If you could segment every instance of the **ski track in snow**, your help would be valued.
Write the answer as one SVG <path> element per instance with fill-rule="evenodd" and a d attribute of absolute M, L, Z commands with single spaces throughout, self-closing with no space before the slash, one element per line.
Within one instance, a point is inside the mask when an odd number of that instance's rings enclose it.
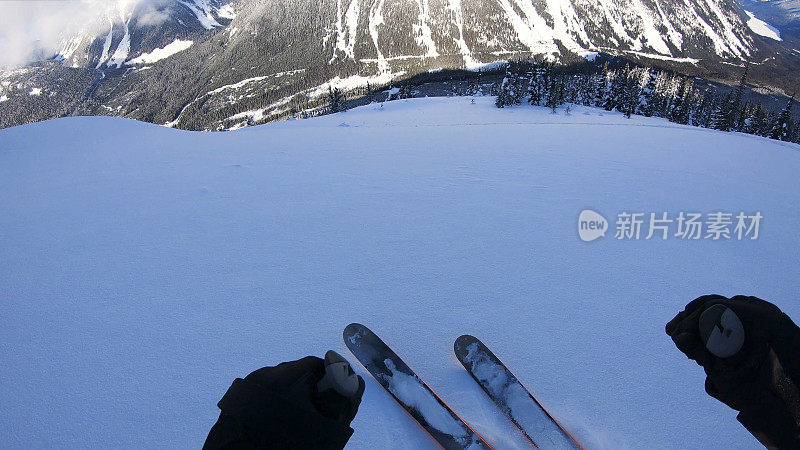
<path fill-rule="evenodd" d="M 491 97 L 414 99 L 369 105 L 331 116 L 259 126 L 228 133 L 187 132 L 112 117 L 72 117 L 0 130 L 0 193 L 0 240 L 1 380 L 0 446 L 4 448 L 200 448 L 219 412 L 215 405 L 233 380 L 257 368 L 333 349 L 350 358 L 340 333 L 351 321 L 365 323 L 394 347 L 458 414 L 492 445 L 521 437 L 462 368 L 452 353 L 453 339 L 467 332 L 484 340 L 563 425 L 589 448 L 758 448 L 758 442 L 735 420 L 735 413 L 703 392 L 704 371 L 677 351 L 662 327 L 690 300 L 705 293 L 758 295 L 779 305 L 791 318 L 800 318 L 797 298 L 800 146 L 751 136 L 673 125 L 662 119 L 624 116 L 593 108 L 573 107 L 571 115 L 528 106 L 497 110 Z M 578 212 L 589 207 L 613 222 L 618 212 L 760 211 L 764 217 L 758 241 L 616 241 L 612 234 L 588 245 L 575 232 Z M 432 441 L 360 365 L 354 366 L 368 383 L 348 449 L 434 448 Z"/>

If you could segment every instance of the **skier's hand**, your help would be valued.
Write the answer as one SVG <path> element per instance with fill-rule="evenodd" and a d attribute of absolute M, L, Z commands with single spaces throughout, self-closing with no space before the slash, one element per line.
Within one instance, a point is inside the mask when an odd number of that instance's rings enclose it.
<path fill-rule="evenodd" d="M 785 317 L 781 311 L 775 305 L 755 297 L 736 296 L 730 299 L 719 295 L 706 295 L 692 301 L 666 325 L 666 332 L 673 340 L 678 349 L 702 366 L 716 363 L 719 357 L 730 358 L 739 355 L 741 349 L 764 352 L 763 346 L 768 343 L 775 326 Z M 720 312 L 724 312 L 723 307 L 733 311 L 743 327 L 745 339 L 739 345 L 739 349 L 735 349 L 736 342 L 731 343 L 730 355 L 716 355 L 710 351 L 706 341 L 710 336 L 702 334 L 713 330 L 704 329 L 701 333 L 701 325 L 715 327 L 719 318 L 713 311 L 704 317 L 705 323 L 701 324 L 701 315 L 715 305 L 723 305 L 718 308 Z"/>
<path fill-rule="evenodd" d="M 666 325 L 666 332 L 671 337 L 677 348 L 704 368 L 706 375 L 705 389 L 708 394 L 740 412 L 738 418 L 762 443 L 782 448 L 800 443 L 800 394 L 796 388 L 800 383 L 800 329 L 775 305 L 755 297 L 736 296 L 729 299 L 719 295 L 706 295 L 692 301 Z"/>
<path fill-rule="evenodd" d="M 349 426 L 356 414 L 364 391 L 364 381 L 359 376 L 356 383 L 351 384 L 353 395 L 344 396 L 329 388 L 319 393 L 318 384 L 326 372 L 325 362 L 319 358 L 311 356 L 302 359 L 256 370 L 243 379 L 236 379 L 218 404 L 221 411 L 219 419 L 211 430 L 204 446 L 208 450 L 249 449 L 280 449 L 311 448 L 323 450 L 341 450 L 345 445 L 354 431 Z"/>
<path fill-rule="evenodd" d="M 345 397 L 332 390 L 317 392 L 317 384 L 325 374 L 325 367 L 322 359 L 313 356 L 309 356 L 296 361 L 285 362 L 273 367 L 265 367 L 255 371 L 248 375 L 245 380 L 258 384 L 267 390 L 277 392 L 297 405 L 306 409 L 316 411 L 325 416 L 348 426 L 356 416 L 365 387 L 364 380 L 359 376 L 359 388 L 354 395 Z"/>

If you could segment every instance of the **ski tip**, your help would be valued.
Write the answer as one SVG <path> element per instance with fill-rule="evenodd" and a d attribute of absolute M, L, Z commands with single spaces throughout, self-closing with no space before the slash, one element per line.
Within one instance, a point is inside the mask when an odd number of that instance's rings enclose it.
<path fill-rule="evenodd" d="M 344 332 L 346 333 L 349 331 L 356 331 L 360 329 L 364 329 L 367 327 L 362 324 L 354 322 L 355 323 L 351 323 L 345 327 Z"/>
<path fill-rule="evenodd" d="M 465 334 L 456 339 L 454 343 L 454 350 L 457 355 L 464 350 L 461 349 L 467 348 L 465 347 L 474 342 L 481 342 L 477 338 L 471 335 L 467 335 Z"/>
<path fill-rule="evenodd" d="M 358 337 L 362 336 L 366 333 L 371 333 L 367 327 L 362 324 L 358 323 L 351 323 L 345 327 L 342 334 L 345 344 L 350 348 L 356 341 Z"/>

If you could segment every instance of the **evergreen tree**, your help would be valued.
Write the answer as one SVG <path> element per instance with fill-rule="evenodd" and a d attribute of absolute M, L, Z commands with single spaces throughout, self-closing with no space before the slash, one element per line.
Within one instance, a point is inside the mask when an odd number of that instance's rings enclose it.
<path fill-rule="evenodd" d="M 794 96 L 792 96 L 783 111 L 775 118 L 769 136 L 770 138 L 783 141 L 790 141 L 793 136 L 793 132 L 792 128 L 793 123 L 791 110 L 794 102 Z"/>
<path fill-rule="evenodd" d="M 632 114 L 634 114 L 639 104 L 642 90 L 641 83 L 642 74 L 639 70 L 634 69 L 632 70 L 628 70 L 625 76 L 626 77 L 620 104 L 620 111 L 624 113 L 627 118 L 630 118 Z"/>
<path fill-rule="evenodd" d="M 744 128 L 742 131 L 749 134 L 759 134 L 759 132 L 764 126 L 763 122 L 764 118 L 764 113 L 761 104 L 756 104 L 751 106 L 750 106 L 746 113 L 747 116 L 744 122 Z"/>
<path fill-rule="evenodd" d="M 732 94 L 730 92 L 721 100 L 712 113 L 710 127 L 716 130 L 725 131 L 730 131 L 730 125 L 729 121 L 732 102 Z"/>
<path fill-rule="evenodd" d="M 337 88 L 329 86 L 328 101 L 328 106 L 329 112 L 334 113 L 346 110 L 346 105 L 344 97 L 341 91 Z"/>
<path fill-rule="evenodd" d="M 374 102 L 374 95 L 372 87 L 369 81 L 368 80 L 364 89 L 364 95 L 366 98 L 368 103 L 370 103 Z"/>
<path fill-rule="evenodd" d="M 470 96 L 476 96 L 479 91 L 477 81 L 475 77 L 470 77 L 468 81 L 467 95 Z"/>
<path fill-rule="evenodd" d="M 679 83 L 678 93 L 672 103 L 668 119 L 673 122 L 683 124 L 689 124 L 691 117 L 692 103 L 693 83 L 693 79 L 680 78 Z"/>
<path fill-rule="evenodd" d="M 604 67 L 603 71 L 595 76 L 595 91 L 593 94 L 593 106 L 598 107 L 603 107 L 606 95 L 608 81 L 607 62 Z"/>
<path fill-rule="evenodd" d="M 794 132 L 794 136 L 793 137 L 792 142 L 800 144 L 800 119 L 798 119 L 793 128 Z"/>
<path fill-rule="evenodd" d="M 669 112 L 669 99 L 671 95 L 670 91 L 672 80 L 667 73 L 662 71 L 657 75 L 656 88 L 653 98 L 653 116 L 663 117 L 667 117 Z"/>
<path fill-rule="evenodd" d="M 615 109 L 619 110 L 623 100 L 629 67 L 627 64 L 624 69 L 621 69 L 614 72 L 610 88 L 603 106 L 607 111 L 611 111 Z"/>
<path fill-rule="evenodd" d="M 746 86 L 748 70 L 747 64 L 739 83 L 734 91 L 726 96 L 724 101 L 720 104 L 720 108 L 715 114 L 715 119 L 712 128 L 724 131 L 737 131 L 744 124 L 741 120 L 742 113 L 741 108 L 741 103 Z"/>
<path fill-rule="evenodd" d="M 534 64 L 529 81 L 528 93 L 529 103 L 535 106 L 539 106 L 543 99 L 546 88 L 544 78 L 544 66 L 539 64 Z"/>
<path fill-rule="evenodd" d="M 579 74 L 575 74 L 570 76 L 565 85 L 564 92 L 564 99 L 566 103 L 576 104 L 581 102 L 581 97 L 580 88 L 582 84 L 582 79 L 583 77 Z"/>
<path fill-rule="evenodd" d="M 559 105 L 563 104 L 564 86 L 563 82 L 560 77 L 554 74 L 550 76 L 550 83 L 547 94 L 547 98 L 545 106 L 551 109 L 554 115 Z"/>
<path fill-rule="evenodd" d="M 594 75 L 586 75 L 583 82 L 582 87 L 583 92 L 582 93 L 581 104 L 584 106 L 594 106 L 594 95 L 597 89 L 597 77 Z"/>
<path fill-rule="evenodd" d="M 655 71 L 647 69 L 647 82 L 642 90 L 638 105 L 637 112 L 647 117 L 653 117 L 657 75 Z"/>
<path fill-rule="evenodd" d="M 534 67 L 533 74 L 528 90 L 528 100 L 531 105 L 538 106 L 546 101 L 553 75 L 553 64 L 546 61 Z"/>
<path fill-rule="evenodd" d="M 514 61 L 507 64 L 506 76 L 510 81 L 510 92 L 512 105 L 520 104 L 524 94 L 525 90 L 523 86 L 524 84 L 522 65 L 521 61 Z"/>
<path fill-rule="evenodd" d="M 506 70 L 505 75 L 498 88 L 496 103 L 497 107 L 501 108 L 518 104 L 521 102 L 520 84 L 519 77 L 515 70 L 512 70 L 512 65 L 515 63 L 509 62 L 506 65 Z"/>
<path fill-rule="evenodd" d="M 497 89 L 497 96 L 495 104 L 498 108 L 503 108 L 507 106 L 511 106 L 515 104 L 515 98 L 513 94 L 513 88 L 512 83 L 507 72 L 507 74 L 503 79 Z"/>
<path fill-rule="evenodd" d="M 761 121 L 761 125 L 757 131 L 757 134 L 761 136 L 768 137 L 770 134 L 772 129 L 772 125 L 775 119 L 774 114 L 770 113 L 769 111 L 763 110 L 763 115 Z"/>
<path fill-rule="evenodd" d="M 508 84 L 508 79 L 504 78 L 499 85 L 496 90 L 496 95 L 495 106 L 499 108 L 504 108 L 510 104 L 508 99 L 509 95 L 508 93 L 509 89 Z"/>
<path fill-rule="evenodd" d="M 400 99 L 404 99 L 413 98 L 413 92 L 410 85 L 406 84 L 402 84 L 399 88 L 399 90 L 397 94 L 397 98 Z"/>
<path fill-rule="evenodd" d="M 702 98 L 699 105 L 696 110 L 694 116 L 694 124 L 701 127 L 708 128 L 711 126 L 711 118 L 715 104 L 715 96 L 712 88 L 708 87 L 702 95 Z"/>
<path fill-rule="evenodd" d="M 746 87 L 747 77 L 749 68 L 749 64 L 745 62 L 745 68 L 739 83 L 734 92 L 731 105 L 727 115 L 727 122 L 728 130 L 733 131 L 738 131 L 742 125 L 741 115 L 741 105 Z"/>
<path fill-rule="evenodd" d="M 737 126 L 737 130 L 741 132 L 752 134 L 751 125 L 752 127 L 752 117 L 756 107 L 747 100 L 743 106 L 742 106 L 739 120 L 739 124 Z"/>

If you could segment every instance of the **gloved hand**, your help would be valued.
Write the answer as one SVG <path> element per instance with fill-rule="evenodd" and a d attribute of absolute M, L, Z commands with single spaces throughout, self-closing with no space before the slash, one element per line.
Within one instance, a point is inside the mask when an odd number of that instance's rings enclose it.
<path fill-rule="evenodd" d="M 297 361 L 285 362 L 273 367 L 266 367 L 257 370 L 248 375 L 244 380 L 260 385 L 265 389 L 281 393 L 285 397 L 291 399 L 296 406 L 309 410 L 315 410 L 324 416 L 334 420 L 345 425 L 349 425 L 355 417 L 365 388 L 364 380 L 357 374 L 359 386 L 355 394 L 347 397 L 341 395 L 333 389 L 329 389 L 322 392 L 318 392 L 317 385 L 325 374 L 325 365 L 322 359 L 313 356 L 309 356 Z"/>
<path fill-rule="evenodd" d="M 703 367 L 707 376 L 705 386 L 708 394 L 741 413 L 736 417 L 756 438 L 769 448 L 800 448 L 800 341 L 800 329 L 775 305 L 755 297 L 737 296 L 730 299 L 717 295 L 707 295 L 696 299 L 666 325 L 666 331 L 680 351 Z"/>
<path fill-rule="evenodd" d="M 357 375 L 357 387 L 352 395 L 344 396 L 331 389 L 320 392 L 317 386 L 326 373 L 324 360 L 310 356 L 299 360 L 282 363 L 274 367 L 264 367 L 251 373 L 243 379 L 236 379 L 218 405 L 222 411 L 218 421 L 209 434 L 204 449 L 247 448 L 305 448 L 342 449 L 353 432 L 349 425 L 357 413 L 365 385 L 363 379 Z"/>

